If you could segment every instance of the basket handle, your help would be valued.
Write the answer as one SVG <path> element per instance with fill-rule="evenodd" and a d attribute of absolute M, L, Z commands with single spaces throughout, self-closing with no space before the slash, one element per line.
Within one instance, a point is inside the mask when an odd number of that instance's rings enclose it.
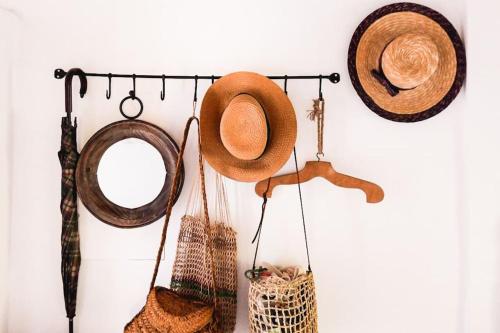
<path fill-rule="evenodd" d="M 205 225 L 205 231 L 208 236 L 208 248 L 210 256 L 212 279 L 213 284 L 214 300 L 216 300 L 215 295 L 215 270 L 213 256 L 213 246 L 210 234 L 210 224 L 208 212 L 208 207 L 206 195 L 205 180 L 202 154 L 201 153 L 201 144 L 199 126 L 199 119 L 193 116 L 188 119 L 184 132 L 183 140 L 181 145 L 176 163 L 176 170 L 172 187 L 168 200 L 165 216 L 160 245 L 158 250 L 155 267 L 150 285 L 150 291 L 154 288 L 161 260 L 162 253 L 165 245 L 167 229 L 175 200 L 175 195 L 177 192 L 181 177 L 182 163 L 190 128 L 193 121 L 195 121 L 198 127 L 198 142 L 199 156 L 198 160 L 201 183 L 201 188 L 203 201 L 203 205 Z"/>
<path fill-rule="evenodd" d="M 267 182 L 267 187 L 263 195 L 263 200 L 260 221 L 255 235 L 252 241 L 252 244 L 256 242 L 255 252 L 254 255 L 252 269 L 246 272 L 245 276 L 250 279 L 253 279 L 259 276 L 263 269 L 256 267 L 256 261 L 260 243 L 260 241 L 265 213 L 268 199 L 267 194 L 270 186 L 270 182 L 271 178 L 269 178 Z M 305 219 L 303 201 L 298 166 L 296 149 L 295 146 L 293 150 L 295 167 L 297 177 L 298 191 L 301 211 L 301 215 L 303 230 L 305 245 L 307 260 L 308 267 L 307 271 L 311 272 L 310 254 L 308 241 L 306 224 Z"/>

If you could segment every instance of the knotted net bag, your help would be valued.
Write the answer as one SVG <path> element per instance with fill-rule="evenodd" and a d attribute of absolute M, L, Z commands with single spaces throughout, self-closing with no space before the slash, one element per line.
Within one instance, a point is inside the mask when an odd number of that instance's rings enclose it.
<path fill-rule="evenodd" d="M 249 297 L 249 314 L 250 332 L 255 333 L 259 332 L 274 333 L 311 333 L 318 332 L 317 323 L 317 310 L 314 280 L 312 272 L 308 272 L 298 277 L 292 281 L 286 281 L 277 277 L 270 277 L 253 281 L 250 282 Z"/>
<path fill-rule="evenodd" d="M 164 224 L 154 270 L 146 303 L 139 313 L 127 324 L 124 330 L 125 333 L 194 333 L 205 332 L 216 333 L 217 318 L 214 314 L 217 300 L 212 297 L 212 301 L 202 301 L 187 297 L 167 288 L 155 285 L 163 250 L 165 245 L 167 229 L 175 200 L 175 194 L 179 185 L 182 166 L 182 160 L 185 149 L 191 123 L 195 121 L 198 126 L 198 148 L 200 148 L 199 129 L 199 120 L 194 116 L 188 120 L 176 165 L 176 170 L 172 188 L 167 205 Z M 205 230 L 205 234 L 209 234 L 209 218 L 205 187 L 203 163 L 200 149 L 198 159 L 199 171 L 201 182 L 204 221 L 208 223 L 200 223 L 200 227 Z M 215 269 L 210 261 L 206 261 L 209 265 L 203 268 L 211 278 L 206 282 L 207 288 L 211 288 L 211 294 L 215 295 Z M 206 242 L 202 242 L 200 246 L 205 256 L 211 257 L 213 250 L 213 245 L 208 237 Z"/>
<path fill-rule="evenodd" d="M 213 252 L 215 276 L 216 306 L 215 312 L 218 319 L 217 331 L 223 333 L 233 332 L 236 324 L 237 300 L 237 253 L 236 234 L 229 222 L 230 220 L 227 203 L 227 197 L 224 182 L 221 176 L 217 173 L 216 181 L 215 221 L 210 224 L 210 241 L 213 246 Z M 171 288 L 181 295 L 207 301 L 213 301 L 213 295 L 211 291 L 211 273 L 206 269 L 211 263 L 212 258 L 208 256 L 203 245 L 207 243 L 207 235 L 204 226 L 199 197 L 199 188 L 195 184 L 191 193 L 186 214 L 182 219 L 178 240 L 177 252 L 172 275 Z"/>
<path fill-rule="evenodd" d="M 254 333 L 318 333 L 317 316 L 317 305 L 314 280 L 311 268 L 306 227 L 297 161 L 296 152 L 294 147 L 294 155 L 298 186 L 304 236 L 308 267 L 307 272 L 302 274 L 294 274 L 293 277 L 288 278 L 272 273 L 266 268 L 256 268 L 256 263 L 267 202 L 267 193 L 271 179 L 268 180 L 267 189 L 264 193 L 260 223 L 253 242 L 257 241 L 253 263 L 253 267 L 244 274 L 250 279 L 249 296 L 249 332 Z"/>

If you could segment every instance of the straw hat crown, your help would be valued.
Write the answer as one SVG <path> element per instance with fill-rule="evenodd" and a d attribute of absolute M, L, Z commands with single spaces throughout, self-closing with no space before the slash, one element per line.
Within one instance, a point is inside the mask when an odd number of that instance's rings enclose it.
<path fill-rule="evenodd" d="M 250 95 L 246 94 L 242 94 L 233 98 L 224 111 L 221 118 L 220 127 L 220 134 L 223 145 L 231 154 L 237 158 L 244 160 L 254 160 L 261 156 L 266 147 L 268 135 L 267 123 L 265 113 L 262 107 L 256 99 Z"/>

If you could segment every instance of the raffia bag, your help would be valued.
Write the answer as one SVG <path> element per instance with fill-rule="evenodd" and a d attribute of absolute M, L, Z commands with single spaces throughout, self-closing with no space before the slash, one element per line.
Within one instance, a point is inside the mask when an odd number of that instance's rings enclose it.
<path fill-rule="evenodd" d="M 311 269 L 301 190 L 295 148 L 294 153 L 298 184 L 304 234 L 308 265 L 307 272 L 289 280 L 274 275 L 266 274 L 266 269 L 256 267 L 256 261 L 267 201 L 267 190 L 264 196 L 261 218 L 255 239 L 257 242 L 253 264 L 253 268 L 244 274 L 250 279 L 249 300 L 249 332 L 254 333 L 318 333 L 317 316 L 317 306 L 314 279 Z"/>
<path fill-rule="evenodd" d="M 198 133 L 199 135 L 199 119 L 193 116 L 187 122 L 181 147 L 176 165 L 176 170 L 172 190 L 169 197 L 166 212 L 165 221 L 155 267 L 146 304 L 140 312 L 125 327 L 124 333 L 184 333 L 215 332 L 216 323 L 214 310 L 217 305 L 217 300 L 212 296 L 213 302 L 203 302 L 186 297 L 172 290 L 155 285 L 162 254 L 165 244 L 167 228 L 174 203 L 175 194 L 179 185 L 182 165 L 182 160 L 185 149 L 191 123 L 195 120 L 198 125 Z M 202 156 L 199 152 L 199 167 L 201 182 L 201 192 L 203 198 L 204 218 L 200 224 L 205 230 L 206 235 L 210 232 Z M 211 277 L 211 283 L 207 283 L 207 288 L 212 289 L 212 295 L 215 295 L 215 271 L 213 265 L 209 264 L 205 269 Z M 209 258 L 213 258 L 211 239 L 207 238 L 203 245 L 203 250 Z M 200 140 L 198 135 L 198 147 L 200 147 Z"/>
<path fill-rule="evenodd" d="M 172 274 L 171 288 L 181 295 L 198 299 L 208 302 L 213 302 L 213 295 L 210 291 L 211 276 L 206 267 L 211 258 L 207 256 L 204 245 L 208 236 L 213 247 L 213 252 L 215 275 L 215 286 L 217 303 L 216 312 L 218 321 L 217 332 L 227 333 L 233 332 L 236 323 L 237 301 L 237 256 L 236 233 L 230 225 L 226 191 L 222 177 L 216 173 L 215 222 L 210 223 L 210 236 L 206 233 L 201 212 L 203 203 L 199 196 L 199 186 L 194 185 L 189 199 L 186 214 L 182 219 L 177 246 L 177 252 Z"/>

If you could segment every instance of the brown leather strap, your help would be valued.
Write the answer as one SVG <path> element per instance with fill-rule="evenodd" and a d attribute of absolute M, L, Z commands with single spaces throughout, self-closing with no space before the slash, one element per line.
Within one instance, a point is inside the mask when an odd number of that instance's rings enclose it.
<path fill-rule="evenodd" d="M 208 212 L 208 207 L 206 195 L 205 180 L 202 154 L 201 153 L 201 144 L 199 132 L 199 121 L 197 117 L 191 116 L 187 122 L 184 132 L 183 139 L 176 164 L 176 170 L 172 187 L 169 197 L 166 210 L 160 245 L 158 250 L 155 267 L 150 286 L 150 290 L 154 288 L 165 243 L 167 230 L 173 207 L 175 200 L 175 196 L 180 182 L 182 165 L 182 161 L 185 150 L 190 128 L 192 122 L 196 121 L 198 128 L 198 142 L 199 156 L 198 161 L 201 180 L 201 187 L 203 203 L 205 230 L 207 237 L 207 248 L 210 256 L 212 280 L 213 284 L 212 287 L 214 294 L 214 300 L 216 303 L 215 290 L 215 269 L 213 257 L 213 246 L 210 234 L 210 222 Z"/>

